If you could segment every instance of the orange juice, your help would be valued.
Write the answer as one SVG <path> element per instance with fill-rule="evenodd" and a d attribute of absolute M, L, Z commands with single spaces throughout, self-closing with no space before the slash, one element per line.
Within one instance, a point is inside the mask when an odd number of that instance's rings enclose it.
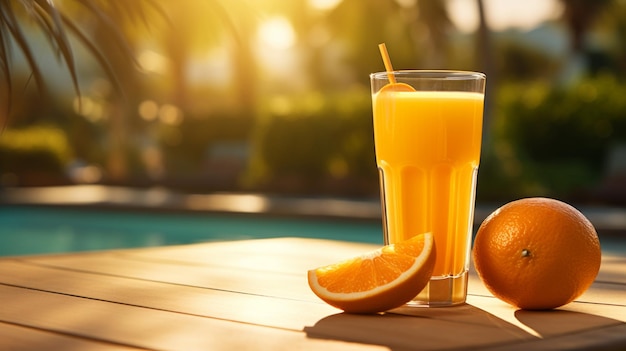
<path fill-rule="evenodd" d="M 405 240 L 419 233 L 432 232 L 435 238 L 437 260 L 431 283 L 421 295 L 427 300 L 439 300 L 438 294 L 445 300 L 442 304 L 455 304 L 465 301 L 472 229 L 476 179 L 480 156 L 484 94 L 476 92 L 442 91 L 382 91 L 373 95 L 374 132 L 377 164 L 380 174 L 385 239 L 390 243 Z"/>

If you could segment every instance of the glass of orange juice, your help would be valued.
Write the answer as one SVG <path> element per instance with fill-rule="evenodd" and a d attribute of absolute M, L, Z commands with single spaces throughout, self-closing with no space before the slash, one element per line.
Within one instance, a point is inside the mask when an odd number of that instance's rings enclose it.
<path fill-rule="evenodd" d="M 417 234 L 430 232 L 434 234 L 436 250 L 436 264 L 430 281 L 424 290 L 408 304 L 415 305 L 438 306 L 458 305 L 465 302 L 466 296 L 475 199 L 475 193 L 481 146 L 484 97 L 486 78 L 483 73 L 460 71 L 429 71 L 410 70 L 374 73 L 370 75 L 372 91 L 374 134 L 377 165 L 379 172 L 385 245 L 408 239 Z"/>

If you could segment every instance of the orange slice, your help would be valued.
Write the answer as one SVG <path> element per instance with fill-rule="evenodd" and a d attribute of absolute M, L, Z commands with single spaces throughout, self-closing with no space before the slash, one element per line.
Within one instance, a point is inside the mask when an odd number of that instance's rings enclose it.
<path fill-rule="evenodd" d="M 327 303 L 349 313 L 372 313 L 383 312 L 403 305 L 416 296 L 426 285 L 431 277 L 435 262 L 435 245 L 433 235 L 428 232 L 399 243 L 388 245 L 374 251 L 343 261 L 308 271 L 308 282 L 311 289 L 317 296 Z"/>
<path fill-rule="evenodd" d="M 384 86 L 380 89 L 379 93 L 386 92 L 415 92 L 416 90 L 411 86 L 407 84 L 403 83 L 389 83 Z"/>

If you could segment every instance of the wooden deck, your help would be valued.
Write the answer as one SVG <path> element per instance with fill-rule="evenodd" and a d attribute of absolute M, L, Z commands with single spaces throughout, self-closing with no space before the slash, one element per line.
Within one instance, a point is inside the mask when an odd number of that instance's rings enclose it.
<path fill-rule="evenodd" d="M 328 350 L 488 349 L 492 350 L 563 349 L 626 349 L 626 257 L 604 255 L 600 274 L 591 289 L 575 302 L 554 311 L 540 312 L 518 311 L 492 297 L 473 274 L 469 284 L 470 295 L 466 305 L 448 308 L 401 308 L 382 315 L 348 315 L 322 302 L 309 290 L 306 280 L 306 270 L 372 249 L 373 245 L 310 239 L 280 238 L 62 255 L 11 257 L 0 260 L 0 350 Z"/>

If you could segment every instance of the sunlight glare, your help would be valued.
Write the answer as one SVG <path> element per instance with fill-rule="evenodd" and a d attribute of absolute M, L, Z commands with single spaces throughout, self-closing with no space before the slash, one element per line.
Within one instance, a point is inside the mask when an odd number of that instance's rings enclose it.
<path fill-rule="evenodd" d="M 181 109 L 176 106 L 169 104 L 165 104 L 160 107 L 158 114 L 160 121 L 167 124 L 174 126 L 179 126 L 183 121 L 183 114 Z"/>
<path fill-rule="evenodd" d="M 291 48 L 295 43 L 296 39 L 296 35 L 292 25 L 287 18 L 280 16 L 268 19 L 260 25 L 258 35 L 262 44 L 266 45 L 270 48 L 278 50 L 285 50 Z"/>
<path fill-rule="evenodd" d="M 417 5 L 417 0 L 396 0 L 396 3 L 402 7 L 405 8 L 411 8 Z"/>
<path fill-rule="evenodd" d="M 195 195 L 189 195 L 185 202 L 186 207 L 193 210 L 202 210 L 235 212 L 250 213 L 262 213 L 268 210 L 270 204 L 266 198 L 258 195 L 232 194 L 218 194 L 202 195 L 199 194 Z"/>
<path fill-rule="evenodd" d="M 292 111 L 292 104 L 290 100 L 285 96 L 281 95 L 277 95 L 272 97 L 269 101 L 269 106 L 270 110 L 274 115 L 279 116 L 285 116 L 289 115 Z"/>
<path fill-rule="evenodd" d="M 328 44 L 332 40 L 332 35 L 328 27 L 320 24 L 313 26 L 310 30 L 309 37 L 309 41 L 311 46 L 320 48 Z"/>
<path fill-rule="evenodd" d="M 201 84 L 224 87 L 232 80 L 232 59 L 228 51 L 226 43 L 220 43 L 218 46 L 198 55 L 192 56 L 187 64 L 185 75 L 190 83 L 197 84 Z"/>
<path fill-rule="evenodd" d="M 343 1 L 341 0 L 308 0 L 308 3 L 311 8 L 318 10 L 326 11 L 331 10 L 337 6 Z"/>
<path fill-rule="evenodd" d="M 145 50 L 138 56 L 138 62 L 144 71 L 159 74 L 163 74 L 167 70 L 168 62 L 166 57 L 156 52 L 149 50 Z"/>
<path fill-rule="evenodd" d="M 562 6 L 560 2 L 555 0 L 537 0 L 515 1 L 485 0 L 485 13 L 488 24 L 492 30 L 499 31 L 505 30 L 511 28 L 516 28 L 524 30 L 529 30 L 539 25 L 545 21 L 557 18 L 562 11 Z M 468 33 L 476 30 L 479 24 L 479 20 L 477 6 L 475 0 L 448 0 L 447 3 L 450 19 L 460 31 Z"/>
<path fill-rule="evenodd" d="M 81 115 L 92 123 L 96 123 L 105 118 L 105 114 L 104 107 L 93 99 L 85 96 L 84 96 L 74 98 L 73 106 L 76 113 Z"/>
<path fill-rule="evenodd" d="M 155 101 L 151 100 L 145 100 L 139 104 L 138 108 L 138 112 L 141 118 L 147 121 L 151 121 L 155 120 L 158 116 L 159 110 L 159 106 Z"/>

